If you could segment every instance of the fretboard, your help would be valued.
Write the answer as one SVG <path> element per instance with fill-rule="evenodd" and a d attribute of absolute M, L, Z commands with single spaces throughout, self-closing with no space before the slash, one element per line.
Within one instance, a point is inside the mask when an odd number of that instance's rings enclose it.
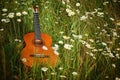
<path fill-rule="evenodd" d="M 34 13 L 34 32 L 35 40 L 41 40 L 40 31 L 39 16 L 39 14 L 38 13 Z"/>

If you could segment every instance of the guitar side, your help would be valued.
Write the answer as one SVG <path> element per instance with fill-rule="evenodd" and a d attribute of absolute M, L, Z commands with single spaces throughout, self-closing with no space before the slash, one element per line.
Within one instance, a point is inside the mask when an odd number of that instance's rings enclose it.
<path fill-rule="evenodd" d="M 34 32 L 30 33 L 29 33 L 24 36 L 24 40 L 26 44 L 21 53 L 21 59 L 24 65 L 31 67 L 36 63 L 39 64 L 48 65 L 53 66 L 57 63 L 58 59 L 58 57 L 54 52 L 54 51 L 51 47 L 52 43 L 52 39 L 49 35 L 41 33 L 41 37 L 42 37 L 43 44 L 39 45 L 41 46 L 36 46 L 34 43 Z M 44 57 L 30 56 L 32 55 L 40 55 L 44 56 L 44 55 L 48 57 Z"/>

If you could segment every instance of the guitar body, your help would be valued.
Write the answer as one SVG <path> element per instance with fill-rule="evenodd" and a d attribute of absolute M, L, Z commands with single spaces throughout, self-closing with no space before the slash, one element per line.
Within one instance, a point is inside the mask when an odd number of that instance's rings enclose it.
<path fill-rule="evenodd" d="M 54 51 L 51 46 L 52 44 L 52 39 L 49 35 L 41 33 L 42 42 L 43 43 L 37 46 L 34 44 L 34 32 L 33 32 L 26 34 L 24 37 L 25 44 L 26 44 L 21 53 L 21 59 L 24 65 L 31 67 L 35 64 L 39 64 L 38 65 L 40 64 L 54 66 L 56 63 L 58 59 L 58 57 L 54 52 Z"/>

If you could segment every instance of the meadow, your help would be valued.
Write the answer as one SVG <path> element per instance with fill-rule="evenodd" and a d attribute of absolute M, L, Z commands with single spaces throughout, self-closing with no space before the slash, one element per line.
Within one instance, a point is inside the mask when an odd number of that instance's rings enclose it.
<path fill-rule="evenodd" d="M 57 64 L 53 67 L 40 65 L 39 67 L 25 68 L 20 58 L 21 52 L 24 46 L 24 38 L 23 40 L 24 35 L 30 32 L 34 32 L 33 21 L 33 9 L 32 11 L 33 0 L 0 0 L 0 80 L 120 80 L 120 0 L 37 0 L 35 1 L 39 7 L 39 15 L 41 30 L 41 32 L 48 34 L 52 37 L 52 47 L 55 52 L 55 54 L 59 56 L 59 60 Z"/>

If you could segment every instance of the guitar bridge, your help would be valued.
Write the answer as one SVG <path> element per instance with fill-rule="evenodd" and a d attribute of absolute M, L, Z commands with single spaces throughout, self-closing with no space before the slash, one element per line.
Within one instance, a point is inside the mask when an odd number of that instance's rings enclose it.
<path fill-rule="evenodd" d="M 41 54 L 30 54 L 30 57 L 42 58 L 49 58 L 50 56 L 49 55 Z"/>

